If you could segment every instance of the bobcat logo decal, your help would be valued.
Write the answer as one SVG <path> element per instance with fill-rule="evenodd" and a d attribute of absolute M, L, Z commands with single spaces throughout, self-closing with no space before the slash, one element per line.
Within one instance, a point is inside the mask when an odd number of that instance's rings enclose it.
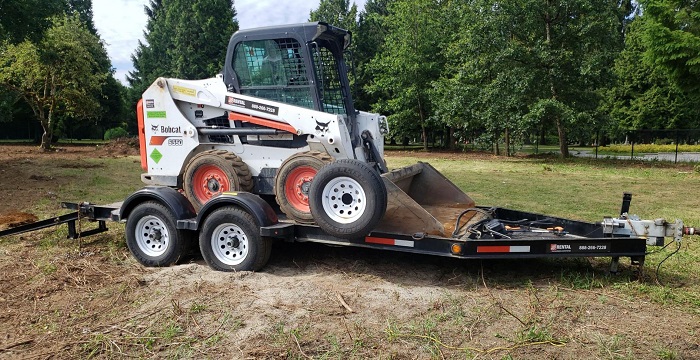
<path fill-rule="evenodd" d="M 329 127 L 330 122 L 324 123 L 320 122 L 316 120 L 316 124 L 315 130 L 319 133 L 328 133 L 329 131 L 328 127 Z"/>

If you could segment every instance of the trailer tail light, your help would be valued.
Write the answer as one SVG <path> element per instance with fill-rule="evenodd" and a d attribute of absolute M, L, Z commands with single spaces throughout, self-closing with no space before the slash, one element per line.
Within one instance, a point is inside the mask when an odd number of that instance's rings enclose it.
<path fill-rule="evenodd" d="M 145 172 L 148 169 L 147 164 L 146 145 L 145 130 L 143 108 L 143 101 L 141 98 L 138 102 L 137 107 L 138 132 L 140 153 L 141 165 L 142 168 Z"/>

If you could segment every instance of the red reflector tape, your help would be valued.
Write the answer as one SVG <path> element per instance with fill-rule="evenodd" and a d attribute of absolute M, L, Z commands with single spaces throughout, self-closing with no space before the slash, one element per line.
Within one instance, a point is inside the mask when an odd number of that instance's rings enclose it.
<path fill-rule="evenodd" d="M 371 237 L 366 237 L 365 240 L 366 243 L 370 243 L 386 245 L 397 246 L 410 247 L 414 247 L 414 241 L 394 239 L 387 238 Z"/>
<path fill-rule="evenodd" d="M 477 246 L 477 253 L 530 253 L 530 246 Z"/>

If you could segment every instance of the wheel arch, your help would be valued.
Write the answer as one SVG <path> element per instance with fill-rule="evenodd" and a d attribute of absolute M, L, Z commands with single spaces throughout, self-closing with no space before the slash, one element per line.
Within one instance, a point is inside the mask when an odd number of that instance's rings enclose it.
<path fill-rule="evenodd" d="M 149 186 L 136 191 L 126 198 L 119 210 L 119 220 L 123 220 L 127 218 L 134 208 L 140 204 L 147 201 L 155 201 L 164 205 L 175 215 L 175 221 L 195 218 L 196 212 L 193 206 L 186 197 L 173 188 L 162 186 Z"/>
<path fill-rule="evenodd" d="M 209 201 L 202 207 L 197 215 L 197 219 L 196 223 L 198 228 L 202 223 L 211 213 L 220 208 L 233 205 L 242 209 L 252 215 L 259 227 L 273 225 L 278 222 L 277 215 L 274 210 L 265 200 L 254 194 L 246 192 L 228 192 L 215 197 Z"/>

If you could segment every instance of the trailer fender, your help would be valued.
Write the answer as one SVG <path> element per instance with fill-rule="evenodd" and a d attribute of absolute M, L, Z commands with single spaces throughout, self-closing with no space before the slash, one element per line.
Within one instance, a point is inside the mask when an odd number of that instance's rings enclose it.
<path fill-rule="evenodd" d="M 221 207 L 233 205 L 241 208 L 253 216 L 259 227 L 270 226 L 278 223 L 278 218 L 273 208 L 264 200 L 257 195 L 246 192 L 226 192 L 209 200 L 201 209 L 197 216 L 196 226 L 198 227 L 207 216 L 215 210 Z"/>
<path fill-rule="evenodd" d="M 162 186 L 150 186 L 141 189 L 130 195 L 123 203 L 119 211 L 119 220 L 123 220 L 127 218 L 133 209 L 140 204 L 146 201 L 154 200 L 166 206 L 175 216 L 175 221 L 195 218 L 196 212 L 193 206 L 186 197 L 173 188 Z"/>

